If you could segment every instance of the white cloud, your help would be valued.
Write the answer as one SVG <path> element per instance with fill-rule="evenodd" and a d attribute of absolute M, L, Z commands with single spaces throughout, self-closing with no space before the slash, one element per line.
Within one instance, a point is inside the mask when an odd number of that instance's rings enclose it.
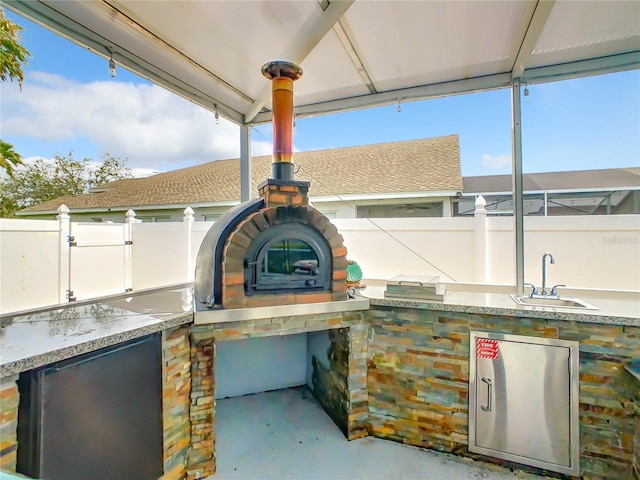
<path fill-rule="evenodd" d="M 160 171 L 152 168 L 132 168 L 131 170 L 131 174 L 136 178 L 143 178 L 158 174 L 163 172 Z"/>
<path fill-rule="evenodd" d="M 506 166 L 511 164 L 511 155 L 503 154 L 495 155 L 495 156 L 488 154 L 482 154 L 482 162 L 483 166 L 488 167 L 492 169 L 500 169 Z"/>
<path fill-rule="evenodd" d="M 97 146 L 101 152 L 128 159 L 128 166 L 133 168 L 169 170 L 176 167 L 222 159 L 239 157 L 240 144 L 239 127 L 223 119 L 216 126 L 213 114 L 157 86 L 109 81 L 96 81 L 84 84 L 57 75 L 40 72 L 32 72 L 25 83 L 22 92 L 5 84 L 3 88 L 1 129 L 4 136 L 20 136 L 46 141 L 58 141 L 84 139 Z M 253 139 L 252 155 L 268 154 L 272 149 L 269 142 Z"/>
<path fill-rule="evenodd" d="M 254 157 L 260 156 L 271 155 L 273 151 L 273 147 L 271 143 L 266 141 L 255 141 L 255 135 L 253 140 L 252 138 L 252 143 L 251 156 Z M 294 145 L 294 151 L 297 151 Z M 240 156 L 238 154 L 236 157 Z"/>

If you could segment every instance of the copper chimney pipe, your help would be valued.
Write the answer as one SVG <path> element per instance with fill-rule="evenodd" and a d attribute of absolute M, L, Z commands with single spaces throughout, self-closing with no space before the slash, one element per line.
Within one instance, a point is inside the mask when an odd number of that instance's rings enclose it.
<path fill-rule="evenodd" d="M 293 180 L 294 175 L 292 146 L 293 120 L 293 82 L 301 77 L 303 72 L 299 66 L 287 61 L 273 61 L 264 65 L 261 70 L 265 77 L 272 80 L 273 144 L 272 167 L 272 175 L 274 180 Z"/>

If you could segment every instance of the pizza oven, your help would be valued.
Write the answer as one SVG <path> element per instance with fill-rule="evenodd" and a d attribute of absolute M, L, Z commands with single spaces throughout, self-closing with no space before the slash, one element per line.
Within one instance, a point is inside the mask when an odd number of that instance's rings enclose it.
<path fill-rule="evenodd" d="M 259 187 L 259 197 L 245 202 L 229 210 L 219 218 L 205 236 L 197 257 L 194 285 L 197 310 L 216 309 L 231 309 L 346 300 L 347 252 L 341 236 L 333 224 L 321 213 L 309 205 L 308 198 L 309 181 L 295 181 L 292 148 L 293 110 L 293 82 L 302 76 L 301 68 L 289 62 L 273 61 L 262 67 L 262 75 L 272 80 L 273 126 L 274 145 L 273 149 L 272 178 L 266 179 Z"/>

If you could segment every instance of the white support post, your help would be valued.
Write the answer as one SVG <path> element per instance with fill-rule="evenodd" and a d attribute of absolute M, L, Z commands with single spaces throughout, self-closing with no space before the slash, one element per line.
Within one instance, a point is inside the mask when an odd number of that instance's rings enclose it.
<path fill-rule="evenodd" d="M 251 125 L 242 125 L 240 128 L 240 143 L 241 153 L 240 164 L 241 198 L 241 202 L 249 201 L 252 197 L 251 186 Z"/>
<path fill-rule="evenodd" d="M 184 211 L 183 221 L 185 228 L 186 269 L 186 278 L 188 282 L 194 282 L 194 272 L 195 266 L 193 262 L 192 254 L 191 250 L 192 230 L 194 219 L 194 211 L 191 207 L 187 207 Z"/>
<path fill-rule="evenodd" d="M 476 198 L 474 215 L 475 237 L 475 281 L 478 283 L 487 283 L 488 277 L 487 266 L 488 268 L 487 255 L 487 212 L 485 208 L 486 202 L 481 194 Z"/>
<path fill-rule="evenodd" d="M 141 223 L 141 221 L 136 218 L 136 214 L 134 210 L 128 209 L 125 215 L 125 236 L 124 259 L 124 287 L 126 292 L 129 292 L 133 290 L 133 229 L 132 224 L 137 223 Z"/>
<path fill-rule="evenodd" d="M 513 198 L 513 209 L 515 240 L 515 262 L 516 290 L 518 294 L 524 294 L 524 218 L 523 187 L 522 150 L 521 121 L 521 95 L 520 91 L 521 83 L 519 78 L 512 80 L 512 168 Z"/>
<path fill-rule="evenodd" d="M 56 219 L 58 220 L 59 235 L 58 250 L 58 303 L 64 303 L 70 300 L 70 238 L 70 221 L 69 208 L 63 204 L 58 207 Z"/>

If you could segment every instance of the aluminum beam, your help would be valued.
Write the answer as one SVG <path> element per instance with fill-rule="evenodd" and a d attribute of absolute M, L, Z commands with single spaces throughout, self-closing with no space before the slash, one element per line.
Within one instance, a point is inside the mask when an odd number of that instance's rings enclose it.
<path fill-rule="evenodd" d="M 427 85 L 348 98 L 314 104 L 298 106 L 294 108 L 294 114 L 296 118 L 302 118 L 320 115 L 393 104 L 397 104 L 399 98 L 403 98 L 403 102 L 423 100 L 473 92 L 477 92 L 509 87 L 511 83 L 511 72 L 501 73 L 502 74 L 491 75 L 456 81 Z M 251 123 L 256 124 L 271 122 L 271 112 L 264 112 L 257 115 Z"/>
<path fill-rule="evenodd" d="M 295 107 L 294 112 L 296 118 L 301 118 L 394 104 L 401 98 L 406 102 L 424 100 L 432 98 L 511 87 L 512 73 L 508 72 L 462 80 L 413 87 L 405 89 L 390 91 Z M 523 83 L 532 84 L 586 77 L 586 76 L 603 74 L 640 69 L 640 50 L 628 53 L 544 67 L 539 67 L 526 70 L 519 80 Z M 253 125 L 271 122 L 271 112 L 264 112 L 257 115 L 251 123 Z"/>
<path fill-rule="evenodd" d="M 335 25 L 333 29 L 358 72 L 363 82 L 367 87 L 370 93 L 374 94 L 378 92 L 368 72 L 368 70 L 363 61 L 364 55 L 353 39 L 355 37 L 352 32 L 346 18 L 341 18 Z"/>
<path fill-rule="evenodd" d="M 522 42 L 513 66 L 512 73 L 512 78 L 520 78 L 525 70 L 528 61 L 532 54 L 552 10 L 555 4 L 555 0 L 538 1 L 538 2 Z"/>
<path fill-rule="evenodd" d="M 291 50 L 283 58 L 290 62 L 297 64 L 301 64 L 302 62 L 348 10 L 355 0 L 347 0 L 343 1 L 331 1 L 324 11 L 318 22 L 306 30 L 304 37 L 298 42 L 293 42 Z M 245 123 L 250 123 L 262 109 L 271 97 L 272 86 L 270 82 L 265 82 L 265 86 L 245 116 Z M 271 112 L 267 113 L 271 116 Z"/>
<path fill-rule="evenodd" d="M 520 78 L 521 82 L 531 85 L 532 84 L 580 78 L 588 76 L 640 69 L 640 50 L 636 51 L 615 55 L 549 66 L 527 69 Z"/>

